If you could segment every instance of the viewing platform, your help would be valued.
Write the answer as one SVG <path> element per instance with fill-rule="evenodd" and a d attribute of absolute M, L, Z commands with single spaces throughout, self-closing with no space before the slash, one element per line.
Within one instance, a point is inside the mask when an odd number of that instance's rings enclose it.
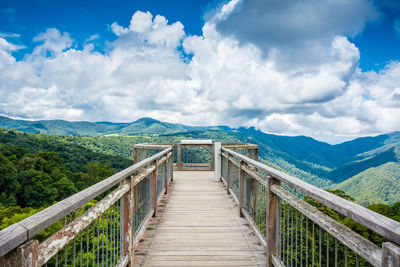
<path fill-rule="evenodd" d="M 175 144 L 136 144 L 133 150 L 133 165 L 122 171 L 1 231 L 0 236 L 0 266 L 210 266 L 400 266 L 400 223 L 337 196 L 260 162 L 258 158 L 258 146 L 251 144 L 224 144 L 210 140 L 185 140 Z M 305 196 L 331 209 L 338 216 L 351 219 L 385 238 L 382 244 L 373 243 L 338 221 L 319 210 L 306 201 Z M 43 240 L 38 240 L 38 234 L 44 230 L 49 231 Z"/>
<path fill-rule="evenodd" d="M 265 250 L 249 227 L 247 221 L 238 215 L 237 206 L 231 196 L 227 194 L 223 184 L 214 181 L 214 172 L 208 171 L 176 171 L 174 175 L 174 182 L 170 187 L 170 194 L 165 196 L 164 206 L 159 209 L 159 216 L 149 223 L 153 226 L 143 234 L 143 243 L 136 249 L 136 254 L 140 255 L 136 260 L 137 265 L 150 266 L 265 266 Z"/>

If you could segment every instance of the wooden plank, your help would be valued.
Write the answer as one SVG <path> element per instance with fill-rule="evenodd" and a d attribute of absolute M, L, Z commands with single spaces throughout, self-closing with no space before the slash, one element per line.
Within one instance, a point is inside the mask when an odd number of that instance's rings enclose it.
<path fill-rule="evenodd" d="M 381 266 L 382 254 L 382 249 L 350 229 L 325 214 L 277 185 L 271 185 L 271 191 L 310 219 L 320 226 L 327 232 L 373 265 L 376 266 Z"/>
<path fill-rule="evenodd" d="M 336 211 L 354 220 L 400 245 L 400 223 L 366 208 L 330 193 L 324 190 L 309 184 L 290 175 L 258 162 L 226 148 L 222 147 L 222 151 L 233 155 L 253 166 L 258 169 L 263 171 L 275 178 L 285 183 L 303 193 L 313 198 L 330 207 Z"/>
<path fill-rule="evenodd" d="M 141 258 L 136 264 L 146 266 L 192 266 L 211 266 L 233 266 L 237 265 L 254 266 L 265 264 L 265 251 L 249 228 L 246 220 L 239 217 L 236 206 L 229 195 L 224 194 L 225 190 L 221 183 L 215 183 L 213 172 L 174 172 L 175 178 L 173 189 L 169 191 L 169 197 L 164 210 L 157 219 L 157 224 L 151 234 L 147 235 L 139 251 L 147 256 Z"/>

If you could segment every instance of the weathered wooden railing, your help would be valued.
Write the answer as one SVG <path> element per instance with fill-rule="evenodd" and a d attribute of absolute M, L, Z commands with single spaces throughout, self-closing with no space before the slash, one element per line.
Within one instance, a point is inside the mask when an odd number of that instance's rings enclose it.
<path fill-rule="evenodd" d="M 155 215 L 158 203 L 163 193 L 167 192 L 168 183 L 173 180 L 173 152 L 171 146 L 157 146 L 158 152 L 153 155 L 110 177 L 34 215 L 1 231 L 0 236 L 0 266 L 39 266 L 44 265 L 55 266 L 59 265 L 72 266 L 125 266 L 129 264 L 133 265 L 134 248 L 138 242 L 150 218 Z M 71 221 L 48 238 L 39 243 L 34 236 L 60 220 Z M 104 197 L 85 211 L 81 209 L 87 203 L 104 195 Z M 79 216 L 74 215 L 74 212 L 80 212 Z"/>
<path fill-rule="evenodd" d="M 253 159 L 236 152 L 223 145 L 221 150 L 216 152 L 217 157 L 221 156 L 221 180 L 226 184 L 228 192 L 238 204 L 240 214 L 245 217 L 266 249 L 267 261 L 267 266 L 371 266 L 400 266 L 400 223 L 309 184 L 301 180 L 263 164 L 257 161 L 257 153 L 253 153 Z M 355 221 L 388 239 L 381 248 L 304 201 L 299 195 L 310 197 L 331 208 L 340 214 Z"/>
<path fill-rule="evenodd" d="M 188 170 L 193 171 L 202 170 L 215 171 L 215 144 L 210 140 L 181 140 L 181 143 L 146 143 L 134 145 L 134 159 L 136 163 L 150 155 L 153 155 L 161 146 L 165 145 L 172 146 L 174 150 L 174 168 L 179 171 Z M 233 149 L 241 153 L 247 153 L 248 156 L 254 158 L 254 157 L 258 158 L 258 146 L 256 145 L 244 143 L 233 143 L 231 144 L 224 144 L 224 147 Z M 201 153 L 202 155 L 202 160 L 193 155 Z"/>
<path fill-rule="evenodd" d="M 213 171 L 215 167 L 214 156 L 214 145 L 212 140 L 181 140 L 181 143 L 173 143 L 149 144 L 151 143 L 136 144 L 134 147 L 134 158 L 138 160 L 145 157 L 150 153 L 154 153 L 153 150 L 161 145 L 167 145 L 172 146 L 174 150 L 175 160 L 175 169 L 180 171 L 185 170 L 190 170 L 195 171 L 200 170 Z M 200 153 L 202 155 L 199 157 Z"/>

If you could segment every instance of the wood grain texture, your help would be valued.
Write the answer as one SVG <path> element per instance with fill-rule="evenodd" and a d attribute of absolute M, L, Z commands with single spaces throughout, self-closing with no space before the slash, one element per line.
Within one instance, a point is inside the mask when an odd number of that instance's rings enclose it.
<path fill-rule="evenodd" d="M 265 266 L 265 250 L 249 227 L 247 221 L 238 214 L 238 207 L 230 195 L 227 195 L 223 183 L 214 181 L 214 172 L 185 172 L 174 172 L 174 182 L 169 190 L 168 199 L 160 215 L 150 223 L 137 250 L 136 264 L 144 266 Z"/>

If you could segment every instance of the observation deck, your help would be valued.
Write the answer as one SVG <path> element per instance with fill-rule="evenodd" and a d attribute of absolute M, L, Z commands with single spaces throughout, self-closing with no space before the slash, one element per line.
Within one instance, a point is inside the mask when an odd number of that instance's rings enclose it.
<path fill-rule="evenodd" d="M 337 196 L 264 164 L 258 160 L 258 146 L 250 144 L 223 144 L 209 140 L 186 140 L 176 144 L 138 144 L 134 146 L 133 165 L 122 171 L 1 231 L 0 236 L 0 266 L 193 266 L 400 266 L 400 223 Z M 347 217 L 385 238 L 383 244 L 375 244 L 309 204 L 304 196 L 326 206 L 343 218 Z M 37 234 L 45 230 L 51 233 L 42 240 L 38 240 Z"/>

